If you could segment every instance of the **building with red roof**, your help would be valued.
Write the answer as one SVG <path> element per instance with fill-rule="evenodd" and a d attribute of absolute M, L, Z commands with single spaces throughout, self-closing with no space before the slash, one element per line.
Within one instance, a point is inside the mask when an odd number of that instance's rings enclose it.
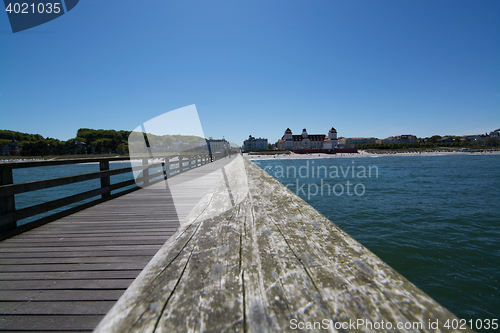
<path fill-rule="evenodd" d="M 287 128 L 282 138 L 278 142 L 278 149 L 289 150 L 314 149 L 333 149 L 338 146 L 337 141 L 337 130 L 333 127 L 329 130 L 328 135 L 322 134 L 308 134 L 306 129 L 304 128 L 301 134 L 297 135 L 293 134 L 290 128 Z"/>

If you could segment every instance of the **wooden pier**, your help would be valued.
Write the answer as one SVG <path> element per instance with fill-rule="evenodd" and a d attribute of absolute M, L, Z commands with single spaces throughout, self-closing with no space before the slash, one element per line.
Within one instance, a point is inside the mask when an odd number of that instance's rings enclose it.
<path fill-rule="evenodd" d="M 148 187 L 84 210 L 6 240 L 0 242 L 0 331 L 55 331 L 78 332 L 93 330 L 97 332 L 234 332 L 323 331 L 324 326 L 308 328 L 303 325 L 328 322 L 329 332 L 462 332 L 442 326 L 448 321 L 457 318 L 310 206 L 250 161 L 238 157 L 209 164 Z M 391 322 L 391 329 L 370 326 Z M 351 321 L 367 323 L 352 330 Z M 428 326 L 438 322 L 438 330 Z"/>
<path fill-rule="evenodd" d="M 75 332 L 92 331 L 104 316 L 170 236 L 176 231 L 179 225 L 179 216 L 182 220 L 201 198 L 213 185 L 214 177 L 209 175 L 204 177 L 228 162 L 226 157 L 193 169 L 147 187 L 99 204 L 46 224 L 0 242 L 0 331 L 52 331 Z M 175 192 L 177 211 L 172 197 L 171 190 Z"/>

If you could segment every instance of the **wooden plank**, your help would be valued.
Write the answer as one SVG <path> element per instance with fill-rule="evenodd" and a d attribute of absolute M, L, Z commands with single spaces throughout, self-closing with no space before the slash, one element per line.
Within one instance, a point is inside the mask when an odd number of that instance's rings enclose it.
<path fill-rule="evenodd" d="M 95 232 L 88 228 L 98 226 L 106 231 L 114 230 L 115 232 L 124 231 L 135 231 L 148 230 L 152 228 L 166 227 L 171 228 L 175 226 L 175 219 L 170 216 L 152 216 L 147 222 L 143 221 L 148 217 L 144 216 L 145 217 L 136 217 L 135 220 L 131 219 L 127 221 L 123 221 L 121 225 L 117 225 L 116 220 L 114 221 L 110 219 L 103 219 L 101 223 L 93 223 L 74 221 L 72 225 L 62 225 L 56 224 L 51 226 L 51 228 L 57 228 L 56 230 L 63 232 L 66 229 L 68 233 L 81 231 L 85 231 L 88 233 Z M 163 222 L 160 224 L 157 222 Z"/>
<path fill-rule="evenodd" d="M 145 264 L 144 262 L 124 262 L 120 263 L 92 263 L 70 264 L 48 264 L 26 265 L 3 265 L 0 267 L 2 272 L 46 272 L 69 271 L 94 271 L 107 270 L 105 271 L 114 270 L 136 270 L 144 268 Z"/>
<path fill-rule="evenodd" d="M 114 304 L 114 301 L 72 301 L 50 302 L 46 301 L 36 302 L 25 302 L 13 301 L 11 302 L 6 302 L 0 303 L 0 315 L 68 315 L 72 314 L 79 315 L 105 315 Z"/>
<path fill-rule="evenodd" d="M 125 232 L 122 230 L 104 229 L 101 233 L 96 233 L 83 230 L 70 230 L 66 232 L 60 231 L 52 233 L 41 234 L 33 235 L 25 238 L 28 240 L 39 241 L 45 239 L 50 239 L 57 240 L 62 238 L 67 239 L 88 239 L 86 238 L 103 239 L 110 238 L 116 235 L 117 238 L 122 238 L 129 237 L 135 235 L 139 237 L 157 236 L 158 237 L 167 237 L 173 233 L 178 228 L 167 228 L 163 229 L 159 229 L 155 231 L 145 231 L 140 229 L 136 231 L 132 230 Z"/>
<path fill-rule="evenodd" d="M 151 245 L 135 245 L 109 246 L 105 245 L 89 247 L 87 246 L 79 246 L 57 247 L 25 247 L 21 248 L 9 247 L 0 247 L 0 252 L 4 257 L 6 253 L 27 252 L 43 252 L 76 251 L 92 251 L 103 250 L 110 251 L 114 250 L 119 251 L 130 250 L 128 251 L 141 250 L 154 250 L 158 249 L 158 245 Z"/>
<path fill-rule="evenodd" d="M 123 293 L 125 289 L 115 289 L 111 290 L 107 289 L 102 289 L 100 290 L 14 290 L 16 291 L 8 290 L 2 291 L 0 294 L 0 301 L 28 301 L 32 302 L 37 301 L 111 301 L 116 301 Z"/>
<path fill-rule="evenodd" d="M 162 235 L 155 234 L 151 235 L 141 236 L 137 235 L 135 238 L 132 234 L 120 235 L 119 232 L 111 235 L 91 234 L 87 235 L 74 237 L 75 236 L 55 236 L 40 238 L 28 238 L 32 244 L 41 244 L 49 242 L 87 242 L 90 240 L 96 240 L 100 242 L 105 242 L 117 240 L 124 241 L 133 241 L 131 240 L 140 241 L 160 241 L 161 244 L 163 244 L 165 240 L 165 233 Z M 16 238 L 14 239 L 5 240 L 4 244 L 9 244 L 14 245 L 23 243 L 26 241 L 23 239 Z"/>
<path fill-rule="evenodd" d="M 6 281 L 2 281 L 0 288 L 1 291 L 8 290 L 57 290 L 55 289 L 64 290 L 79 290 L 102 289 L 122 289 L 124 290 L 132 283 L 133 279 L 112 279 L 90 280 L 86 279 L 72 280 L 56 280 L 38 280 Z"/>
<path fill-rule="evenodd" d="M 17 331 L 32 330 L 36 326 L 38 330 L 47 331 L 63 331 L 72 330 L 70 331 L 78 330 L 91 331 L 99 322 L 102 316 L 100 315 L 66 315 L 60 316 L 56 315 L 46 316 L 26 316 L 6 315 L 1 317 L 1 330 L 12 330 Z"/>
<path fill-rule="evenodd" d="M 60 330 L 56 332 L 73 333 L 87 333 L 93 331 L 91 330 Z M 14 330 L 16 331 L 10 330 L 3 330 L 2 333 L 16 333 L 21 332 L 18 330 Z M 22 330 L 23 333 L 35 333 L 42 332 L 40 331 L 36 331 L 27 329 L 28 330 Z M 48 332 L 46 331 L 42 331 L 43 332 Z"/>
<path fill-rule="evenodd" d="M 127 279 L 133 279 L 137 277 L 142 270 L 120 270 L 122 271 L 113 270 L 111 271 L 75 271 L 53 272 L 24 272 L 20 274 L 16 272 L 10 273 L 0 273 L 0 281 L 19 280 L 27 281 L 30 280 L 51 280 L 55 279 L 59 280 L 70 279 L 68 280 L 81 279 L 79 280 L 88 279 L 94 280 L 97 279 L 118 279 L 122 278 Z"/>
<path fill-rule="evenodd" d="M 6 259 L 0 258 L 0 266 L 5 265 L 26 265 L 49 264 L 70 264 L 93 263 L 114 263 L 137 262 L 143 263 L 148 261 L 151 258 L 152 254 L 146 255 L 132 255 L 130 254 L 126 256 L 103 256 L 97 257 L 93 256 L 83 257 L 56 257 L 46 258 L 48 257 L 34 258 L 30 256 L 23 258 L 8 258 Z M 1 266 L 0 270 L 2 270 Z"/>
<path fill-rule="evenodd" d="M 161 316 L 158 325 L 164 331 L 186 330 L 195 331 L 202 331 L 207 327 L 216 331 L 243 331 L 243 308 L 242 287 L 240 271 L 240 233 L 238 227 L 223 219 L 203 221 L 193 236 L 189 245 L 191 252 L 186 265 L 165 307 L 157 315 Z M 189 297 L 184 297 L 183 290 L 190 290 Z M 134 329 L 142 330 L 141 326 L 135 324 Z M 190 277 L 197 276 L 196 284 Z M 201 235 L 209 235 L 214 237 L 205 237 Z M 200 318 L 206 319 L 200 322 Z"/>
<path fill-rule="evenodd" d="M 130 239 L 107 239 L 97 240 L 93 241 L 92 239 L 86 240 L 65 240 L 64 238 L 61 240 L 52 242 L 48 241 L 30 242 L 29 244 L 22 242 L 17 242 L 2 244 L 1 248 L 5 249 L 11 247 L 19 249 L 26 247 L 30 248 L 34 246 L 41 248 L 46 247 L 59 247 L 80 246 L 90 247 L 91 246 L 101 246 L 105 245 L 109 246 L 116 245 L 162 245 L 165 239 L 146 239 L 142 240 Z"/>
<path fill-rule="evenodd" d="M 55 229 L 56 228 L 51 229 L 47 228 L 44 230 L 34 230 L 25 236 L 25 239 L 33 239 L 42 237 L 49 238 L 55 238 L 60 237 L 60 235 L 67 237 L 73 237 L 80 236 L 84 237 L 91 236 L 101 236 L 105 237 L 111 234 L 114 235 L 133 235 L 144 236 L 162 234 L 175 232 L 174 231 L 178 228 L 173 226 L 174 227 L 154 228 L 152 227 L 145 230 L 140 229 L 136 230 L 129 230 L 131 229 L 123 230 L 110 229 L 104 228 L 100 228 L 98 232 L 94 232 L 89 230 L 85 228 L 73 230 Z"/>
<path fill-rule="evenodd" d="M 151 257 L 157 252 L 158 248 L 153 248 L 146 250 L 132 250 L 126 249 L 119 251 L 96 251 L 91 249 L 90 251 L 76 251 L 78 252 L 70 251 L 44 252 L 10 252 L 8 255 L 8 259 L 19 258 L 83 258 L 87 257 L 94 258 L 113 256 L 114 257 L 134 257 L 149 256 Z"/>

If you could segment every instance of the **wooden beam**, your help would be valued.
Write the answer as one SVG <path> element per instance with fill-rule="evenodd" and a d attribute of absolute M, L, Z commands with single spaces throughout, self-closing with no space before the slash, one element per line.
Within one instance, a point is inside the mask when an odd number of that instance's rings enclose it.
<path fill-rule="evenodd" d="M 127 168 L 122 168 L 83 174 L 72 176 L 62 177 L 44 180 L 14 184 L 0 186 L 0 196 L 6 196 L 54 187 L 95 179 L 131 172 L 132 172 L 132 167 L 125 167 Z"/>
<path fill-rule="evenodd" d="M 130 160 L 129 156 L 119 156 L 115 157 L 110 157 L 76 158 L 72 158 L 56 160 L 50 160 L 34 161 L 24 162 L 4 163 L 0 163 L 0 169 L 15 169 L 35 167 L 46 166 L 63 165 L 85 163 L 98 163 L 103 160 L 108 161 L 119 161 Z"/>

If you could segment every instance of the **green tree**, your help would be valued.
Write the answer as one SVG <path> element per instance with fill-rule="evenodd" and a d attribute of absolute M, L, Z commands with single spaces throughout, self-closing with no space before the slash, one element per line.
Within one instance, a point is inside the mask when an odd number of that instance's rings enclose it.
<path fill-rule="evenodd" d="M 499 138 L 489 137 L 485 139 L 484 144 L 485 146 L 489 146 L 496 147 L 500 145 L 500 140 Z"/>
<path fill-rule="evenodd" d="M 438 143 L 442 138 L 442 137 L 438 135 L 433 135 L 435 136 L 431 136 L 428 140 L 428 142 L 434 143 Z"/>
<path fill-rule="evenodd" d="M 121 146 L 120 144 L 116 150 L 117 153 L 120 154 L 127 154 L 129 153 L 128 146 L 129 145 L 125 145 L 121 144 Z"/>

